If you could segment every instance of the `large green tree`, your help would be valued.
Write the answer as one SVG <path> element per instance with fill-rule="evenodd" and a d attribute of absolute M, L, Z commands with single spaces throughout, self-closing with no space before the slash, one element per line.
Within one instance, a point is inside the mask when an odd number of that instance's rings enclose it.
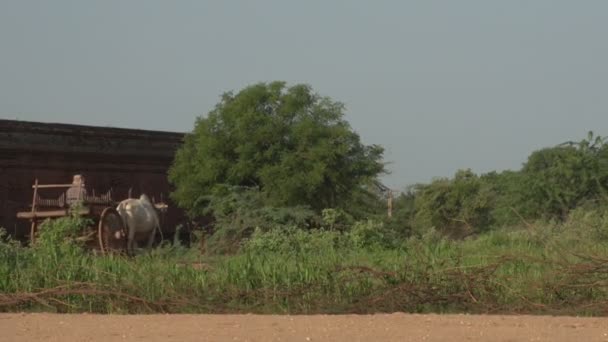
<path fill-rule="evenodd" d="M 310 86 L 300 84 L 287 87 L 285 82 L 259 83 L 245 88 L 236 94 L 228 92 L 207 116 L 197 118 L 193 132 L 186 135 L 183 146 L 179 149 L 169 173 L 169 179 L 176 189 L 172 196 L 179 205 L 195 214 L 203 212 L 209 196 L 219 187 L 234 186 L 255 187 L 263 193 L 269 205 L 282 206 L 308 205 L 315 209 L 344 206 L 361 187 L 384 171 L 382 160 L 383 148 L 376 145 L 365 145 L 344 119 L 344 105 L 314 93 Z"/>

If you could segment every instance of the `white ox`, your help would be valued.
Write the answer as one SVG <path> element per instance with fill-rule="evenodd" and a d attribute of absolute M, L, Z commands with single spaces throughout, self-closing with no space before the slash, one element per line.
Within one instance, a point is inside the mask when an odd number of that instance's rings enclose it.
<path fill-rule="evenodd" d="M 122 201 L 116 208 L 123 221 L 127 237 L 127 253 L 132 254 L 134 243 L 147 237 L 147 248 L 151 248 L 154 241 L 156 230 L 157 228 L 161 232 L 159 216 L 157 210 L 158 209 L 163 213 L 167 210 L 167 205 L 154 205 L 145 194 L 142 194 L 139 199 L 127 199 Z"/>

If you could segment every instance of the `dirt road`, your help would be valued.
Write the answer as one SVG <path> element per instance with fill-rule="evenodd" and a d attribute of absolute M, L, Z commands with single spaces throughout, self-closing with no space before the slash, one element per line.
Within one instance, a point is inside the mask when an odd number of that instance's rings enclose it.
<path fill-rule="evenodd" d="M 302 316 L 220 315 L 135 315 L 131 316 L 107 315 L 0 314 L 0 341 L 14 342 L 23 341 L 144 341 L 148 342 L 167 341 L 346 341 L 552 341 L 608 341 L 608 318 L 581 318 L 559 317 L 520 316 L 429 315 L 387 314 L 378 315 Z"/>

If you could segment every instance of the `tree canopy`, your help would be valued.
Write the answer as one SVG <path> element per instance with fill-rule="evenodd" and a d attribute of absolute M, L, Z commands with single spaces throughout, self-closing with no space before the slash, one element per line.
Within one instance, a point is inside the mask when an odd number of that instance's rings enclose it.
<path fill-rule="evenodd" d="M 608 147 L 602 137 L 594 137 L 593 133 L 589 131 L 588 138 L 578 142 L 569 142 L 550 148 L 541 149 L 532 153 L 522 170 L 525 180 L 521 189 L 524 199 L 521 203 L 526 205 L 527 211 L 538 216 L 546 216 L 552 218 L 564 219 L 570 210 L 588 201 L 606 200 L 608 191 Z"/>
<path fill-rule="evenodd" d="M 236 94 L 232 92 L 225 93 L 214 109 L 205 117 L 198 117 L 193 131 L 186 135 L 184 143 L 177 153 L 169 174 L 169 180 L 175 187 L 173 197 L 180 206 L 194 213 L 201 213 L 208 203 L 209 196 L 219 188 L 230 186 L 255 187 L 265 196 L 268 205 L 283 206 L 307 205 L 316 210 L 344 206 L 364 184 L 374 179 L 385 170 L 382 162 L 383 148 L 377 145 L 364 145 L 357 134 L 344 119 L 344 105 L 329 98 L 314 93 L 310 86 L 301 84 L 288 87 L 285 82 L 277 82 L 259 83 L 245 88 Z"/>
<path fill-rule="evenodd" d="M 400 218 L 400 225 L 405 226 L 411 225 L 414 233 L 421 233 L 432 227 L 448 236 L 464 236 L 470 233 L 477 233 L 497 227 L 511 226 L 527 220 L 547 219 L 564 221 L 574 208 L 584 207 L 588 209 L 606 207 L 608 200 L 608 145 L 605 138 L 595 137 L 590 131 L 588 137 L 578 142 L 569 142 L 535 151 L 529 155 L 521 170 L 515 171 L 491 172 L 479 176 L 468 170 L 459 170 L 452 179 L 437 179 L 429 184 L 418 185 L 408 203 L 414 203 L 414 211 L 411 207 L 406 210 L 407 216 Z"/>

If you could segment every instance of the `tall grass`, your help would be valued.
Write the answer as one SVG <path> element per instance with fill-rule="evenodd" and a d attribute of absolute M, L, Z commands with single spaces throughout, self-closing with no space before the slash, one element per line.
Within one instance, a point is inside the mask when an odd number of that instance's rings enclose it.
<path fill-rule="evenodd" d="M 98 256 L 73 240 L 87 223 L 76 218 L 61 219 L 45 225 L 36 246 L 27 249 L 10 242 L 0 244 L 0 311 L 37 310 L 67 312 L 129 313 L 164 312 L 214 312 L 301 313 L 436 312 L 504 312 L 602 315 L 608 313 L 608 219 L 601 213 L 578 212 L 564 224 L 541 222 L 492 232 L 464 241 L 449 241 L 430 230 L 425 236 L 388 246 L 365 227 L 346 233 L 323 231 L 306 232 L 296 229 L 279 231 L 256 232 L 237 255 L 209 257 L 179 246 L 166 246 L 129 258 L 121 256 Z M 372 243 L 361 243 L 367 235 Z"/>

